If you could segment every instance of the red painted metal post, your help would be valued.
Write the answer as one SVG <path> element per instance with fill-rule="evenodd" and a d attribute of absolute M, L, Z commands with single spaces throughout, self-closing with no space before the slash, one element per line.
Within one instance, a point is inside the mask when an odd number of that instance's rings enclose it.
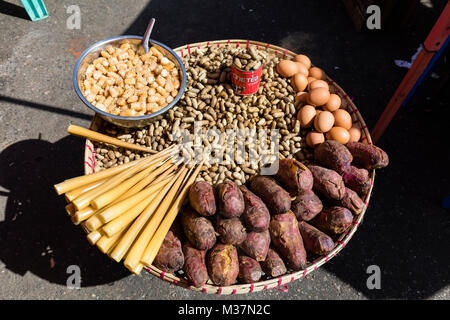
<path fill-rule="evenodd" d="M 383 112 L 372 131 L 371 136 L 374 143 L 378 141 L 397 112 L 405 99 L 435 54 L 443 45 L 450 33 L 450 3 L 449 1 L 425 41 L 422 49 L 408 72 L 402 81 Z"/>

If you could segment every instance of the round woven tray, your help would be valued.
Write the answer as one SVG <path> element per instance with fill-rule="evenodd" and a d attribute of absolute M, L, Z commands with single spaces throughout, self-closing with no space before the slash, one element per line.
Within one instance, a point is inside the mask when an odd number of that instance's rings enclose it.
<path fill-rule="evenodd" d="M 359 215 L 354 218 L 352 227 L 338 238 L 335 248 L 326 256 L 321 256 L 309 262 L 305 269 L 287 274 L 282 276 L 250 284 L 239 284 L 223 287 L 219 287 L 209 283 L 200 288 L 191 286 L 182 274 L 172 274 L 166 273 L 152 265 L 151 267 L 145 269 L 150 273 L 170 283 L 196 291 L 213 294 L 238 294 L 247 293 L 276 288 L 283 290 L 287 290 L 287 284 L 293 281 L 304 277 L 311 272 L 315 270 L 334 257 L 343 249 L 353 236 L 362 221 L 370 199 L 375 175 L 375 170 L 371 170 L 370 174 L 371 186 L 367 194 L 363 195 L 364 207 Z M 281 57 L 288 59 L 292 58 L 297 54 L 286 49 L 270 44 L 248 40 L 218 40 L 185 45 L 173 50 L 181 57 L 188 56 L 193 48 L 204 48 L 210 46 L 221 46 L 229 44 L 237 47 L 242 46 L 246 47 L 253 46 L 261 50 L 272 52 Z M 351 97 L 346 94 L 344 90 L 331 79 L 327 78 L 330 87 L 330 91 L 340 96 L 342 100 L 342 104 L 341 108 L 345 109 L 351 114 L 354 125 L 361 129 L 361 142 L 365 143 L 372 144 L 370 134 L 361 115 L 353 102 Z M 89 174 L 94 171 L 95 163 L 95 148 L 90 140 L 86 140 L 85 151 L 85 160 L 84 164 L 85 174 Z M 91 126 L 91 130 L 96 130 L 101 120 L 97 117 L 94 117 Z"/>

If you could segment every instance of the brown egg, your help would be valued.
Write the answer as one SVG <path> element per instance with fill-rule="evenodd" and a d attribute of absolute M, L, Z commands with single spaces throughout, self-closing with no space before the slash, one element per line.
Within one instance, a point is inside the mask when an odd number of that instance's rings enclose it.
<path fill-rule="evenodd" d="M 295 95 L 295 99 L 296 103 L 297 101 L 301 103 L 306 103 L 307 101 L 307 99 L 308 93 L 303 91 L 304 92 L 299 92 Z"/>
<path fill-rule="evenodd" d="M 307 78 L 308 82 L 308 84 L 309 84 L 314 81 L 317 80 L 316 78 L 308 76 Z"/>
<path fill-rule="evenodd" d="M 278 64 L 276 69 L 279 74 L 284 77 L 290 77 L 296 74 L 298 71 L 297 64 L 296 66 L 295 62 L 288 60 L 281 60 Z"/>
<path fill-rule="evenodd" d="M 309 72 L 306 66 L 303 64 L 299 62 L 294 62 L 297 68 L 297 72 L 302 74 L 306 77 L 308 76 Z"/>
<path fill-rule="evenodd" d="M 331 129 L 326 135 L 327 139 L 330 140 L 334 140 L 342 144 L 346 144 L 350 139 L 350 135 L 349 131 L 344 128 L 336 126 L 332 128 Z"/>
<path fill-rule="evenodd" d="M 299 62 L 303 64 L 307 69 L 310 69 L 311 65 L 311 60 L 306 55 L 300 54 L 298 55 L 296 55 L 293 60 L 297 62 Z"/>
<path fill-rule="evenodd" d="M 314 147 L 319 144 L 324 142 L 325 140 L 324 134 L 316 131 L 312 131 L 308 133 L 306 137 L 306 142 L 308 146 L 313 147 Z"/>
<path fill-rule="evenodd" d="M 328 111 L 323 111 L 318 113 L 314 120 L 314 127 L 318 132 L 322 132 L 323 133 L 327 132 L 333 127 L 334 123 L 334 118 L 332 113 Z"/>
<path fill-rule="evenodd" d="M 352 127 L 348 130 L 349 132 L 350 137 L 349 141 L 356 142 L 358 142 L 360 140 L 361 136 L 361 132 L 359 128 L 355 127 Z"/>
<path fill-rule="evenodd" d="M 328 100 L 330 96 L 329 90 L 325 88 L 316 88 L 308 92 L 308 101 L 311 105 L 316 106 L 321 106 L 327 103 Z"/>
<path fill-rule="evenodd" d="M 300 92 L 298 91 L 303 91 L 306 89 L 307 85 L 307 78 L 301 73 L 296 73 L 291 79 L 291 84 L 295 91 Z"/>
<path fill-rule="evenodd" d="M 317 67 L 313 67 L 309 69 L 309 76 L 317 79 L 324 80 L 326 79 L 326 76 L 323 70 Z"/>
<path fill-rule="evenodd" d="M 339 109 L 341 105 L 341 99 L 338 95 L 334 94 L 330 94 L 330 97 L 328 101 L 324 106 L 323 108 L 328 111 L 333 112 Z"/>
<path fill-rule="evenodd" d="M 352 127 L 352 119 L 350 115 L 346 110 L 342 109 L 339 109 L 333 112 L 333 113 L 335 121 L 334 122 L 335 126 L 342 127 L 348 130 Z"/>
<path fill-rule="evenodd" d="M 329 90 L 329 86 L 327 82 L 323 80 L 314 80 L 308 84 L 308 90 L 312 90 L 316 88 L 321 88 L 319 87 L 325 88 Z"/>
<path fill-rule="evenodd" d="M 313 122 L 316 115 L 316 110 L 313 106 L 309 105 L 304 105 L 299 111 L 297 115 L 297 119 L 300 121 L 300 125 L 302 128 L 306 128 L 311 126 Z"/>

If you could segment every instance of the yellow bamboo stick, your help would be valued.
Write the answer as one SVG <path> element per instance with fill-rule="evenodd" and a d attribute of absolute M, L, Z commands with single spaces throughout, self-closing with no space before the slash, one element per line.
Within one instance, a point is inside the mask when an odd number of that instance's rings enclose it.
<path fill-rule="evenodd" d="M 65 208 L 66 211 L 69 216 L 73 216 L 76 210 L 75 209 L 74 205 L 71 203 L 70 203 L 66 205 Z"/>
<path fill-rule="evenodd" d="M 78 197 L 73 200 L 72 202 L 77 209 L 80 210 L 88 206 L 93 199 L 113 188 L 119 185 L 124 181 L 136 173 L 142 170 L 149 165 L 153 159 L 146 158 L 145 160 L 108 179 L 105 183 L 87 192 L 82 194 Z"/>
<path fill-rule="evenodd" d="M 131 167 L 144 160 L 146 158 L 142 158 L 137 160 L 121 165 L 103 170 L 98 172 L 87 175 L 77 177 L 66 180 L 58 184 L 54 185 L 54 187 L 58 195 L 68 192 L 75 189 L 89 184 L 96 181 L 113 176 Z"/>
<path fill-rule="evenodd" d="M 157 183 L 165 179 L 170 175 L 172 175 L 172 173 L 174 170 L 179 168 L 179 165 L 184 161 L 182 160 L 179 161 L 173 164 L 170 168 L 166 170 L 153 181 L 152 183 Z"/>
<path fill-rule="evenodd" d="M 86 128 L 74 125 L 70 125 L 67 130 L 68 133 L 78 136 L 90 139 L 91 140 L 98 141 L 133 150 L 141 151 L 151 153 L 157 153 L 153 150 L 144 146 L 139 145 L 126 142 L 92 130 L 86 129 Z"/>
<path fill-rule="evenodd" d="M 168 166 L 170 160 L 169 160 L 154 171 L 148 176 L 142 180 L 122 195 L 115 201 L 108 206 L 109 207 L 131 196 L 136 194 L 141 191 L 151 183 L 154 184 L 159 183 L 163 179 L 158 179 L 162 176 L 169 178 L 171 175 L 167 176 L 166 172 L 165 172 L 159 177 L 156 180 L 152 181 L 154 177 L 158 174 Z M 99 214 L 107 208 L 102 208 L 90 217 L 86 222 L 86 227 L 91 231 L 96 230 L 105 224 L 99 219 Z M 167 171 L 172 172 L 176 167 L 172 166 Z"/>
<path fill-rule="evenodd" d="M 172 154 L 176 151 L 174 149 L 175 145 L 170 147 L 159 152 L 159 153 L 124 164 L 110 168 L 94 173 L 69 179 L 55 185 L 54 186 L 56 192 L 59 195 L 99 180 L 110 177 L 119 173 L 133 166 L 146 159 L 158 157 L 165 154 Z"/>
<path fill-rule="evenodd" d="M 150 181 L 168 167 L 175 165 L 169 159 L 159 167 L 152 166 L 140 172 L 134 176 L 130 178 L 123 183 L 108 191 L 99 196 L 91 201 L 92 207 L 98 209 L 104 207 L 115 200 L 128 191 L 139 182 L 148 177 Z M 130 192 L 126 194 L 130 194 L 138 188 L 135 188 Z"/>
<path fill-rule="evenodd" d="M 174 221 L 182 206 L 190 187 L 195 181 L 202 167 L 203 161 L 196 169 L 184 185 L 182 189 L 168 211 L 163 220 L 160 224 L 154 235 L 148 244 L 142 256 L 141 261 L 143 263 L 147 266 L 151 266 L 151 265 L 159 250 L 163 242 L 165 237 Z"/>
<path fill-rule="evenodd" d="M 181 175 L 183 171 L 180 171 L 176 174 L 174 179 L 169 180 L 169 183 L 159 192 L 157 196 L 147 207 L 136 220 L 132 224 L 127 232 L 123 237 L 115 248 L 110 255 L 111 258 L 118 262 L 124 257 L 135 240 L 141 230 L 149 219 L 153 214 L 158 207 L 165 196 L 175 182 Z"/>
<path fill-rule="evenodd" d="M 111 237 L 106 237 L 108 236 L 104 235 L 98 240 L 96 244 L 98 248 L 102 253 L 106 254 L 110 252 L 115 246 L 126 231 L 127 230 L 126 228 L 120 232 L 117 233 Z"/>
<path fill-rule="evenodd" d="M 91 245 L 95 245 L 95 244 L 102 236 L 102 234 L 98 231 L 93 231 L 88 234 L 87 237 L 88 240 Z"/>
<path fill-rule="evenodd" d="M 108 179 L 106 178 L 105 178 L 88 184 L 72 190 L 66 193 L 65 192 L 65 197 L 68 202 L 70 202 L 81 194 L 86 192 L 100 185 L 106 181 Z"/>
<path fill-rule="evenodd" d="M 106 210 L 117 204 L 122 201 L 129 198 L 130 197 L 126 197 L 126 193 L 118 199 L 106 207 L 105 207 L 94 212 L 85 223 L 88 230 L 93 231 L 98 229 L 102 227 L 105 223 L 100 218 L 100 214 Z M 156 187 L 156 191 L 161 185 L 165 185 L 160 183 L 158 184 L 154 184 L 152 185 Z M 149 186 L 145 189 L 147 189 L 151 186 Z M 120 216 L 121 212 L 119 215 Z"/>
<path fill-rule="evenodd" d="M 107 191 L 95 198 L 90 202 L 90 206 L 97 210 L 104 207 L 118 198 L 122 194 L 130 189 L 134 185 L 141 180 L 156 168 L 151 166 L 129 178 L 122 183 L 108 191 Z"/>
<path fill-rule="evenodd" d="M 131 270 L 130 271 L 136 275 L 139 275 L 142 270 L 144 266 L 142 263 L 139 263 L 136 267 L 135 269 Z"/>
<path fill-rule="evenodd" d="M 121 230 L 132 222 L 148 205 L 157 195 L 157 191 L 161 190 L 158 189 L 155 193 L 151 195 L 142 201 L 137 205 L 116 218 L 104 225 L 102 229 L 107 236 L 110 237 Z"/>
<path fill-rule="evenodd" d="M 168 168 L 171 164 L 171 160 L 168 160 L 159 167 L 148 176 L 135 185 L 131 188 L 125 193 L 121 196 L 121 200 L 129 197 L 139 192 L 152 183 L 152 184 L 160 182 L 163 179 L 159 179 L 159 177 L 155 179 L 158 175 L 166 176 L 168 174 L 164 174 L 168 171 L 169 173 L 176 169 L 176 165 L 169 168 Z M 163 172 L 162 174 L 160 173 Z"/>
<path fill-rule="evenodd" d="M 144 251 L 148 243 L 153 236 L 155 231 L 159 225 L 167 210 L 174 198 L 174 197 L 179 190 L 181 184 L 188 171 L 188 170 L 185 166 L 181 171 L 182 173 L 177 179 L 161 203 L 156 211 L 152 216 L 150 220 L 145 227 L 133 245 L 128 253 L 126 258 L 123 264 L 130 270 L 134 270 L 140 262 Z"/>
<path fill-rule="evenodd" d="M 125 211 L 129 209 L 137 204 L 141 201 L 148 197 L 156 191 L 158 190 L 158 184 L 152 184 L 138 193 L 115 204 L 107 208 L 98 215 L 98 218 L 104 223 L 106 223 L 117 217 Z"/>
<path fill-rule="evenodd" d="M 77 225 L 83 221 L 84 221 L 90 218 L 96 211 L 90 206 L 88 206 L 84 208 L 75 212 L 72 216 L 71 219 L 74 224 Z"/>

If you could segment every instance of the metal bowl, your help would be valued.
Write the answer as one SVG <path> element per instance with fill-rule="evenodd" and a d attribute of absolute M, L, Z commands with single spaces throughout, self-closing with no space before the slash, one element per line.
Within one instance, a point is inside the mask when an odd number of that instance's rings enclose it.
<path fill-rule="evenodd" d="M 100 56 L 100 52 L 109 45 L 119 46 L 124 43 L 140 44 L 142 40 L 141 36 L 125 35 L 104 40 L 96 43 L 83 52 L 76 62 L 73 74 L 73 82 L 76 93 L 83 102 L 87 106 L 105 120 L 121 127 L 143 127 L 156 120 L 156 118 L 172 108 L 179 100 L 183 94 L 186 86 L 186 73 L 184 65 L 178 55 L 171 49 L 167 46 L 154 40 L 150 40 L 151 44 L 164 53 L 167 58 L 172 61 L 181 72 L 180 87 L 177 95 L 172 102 L 162 109 L 154 113 L 142 116 L 128 117 L 110 114 L 97 108 L 86 100 L 81 90 L 82 85 L 87 67 L 92 61 Z"/>

